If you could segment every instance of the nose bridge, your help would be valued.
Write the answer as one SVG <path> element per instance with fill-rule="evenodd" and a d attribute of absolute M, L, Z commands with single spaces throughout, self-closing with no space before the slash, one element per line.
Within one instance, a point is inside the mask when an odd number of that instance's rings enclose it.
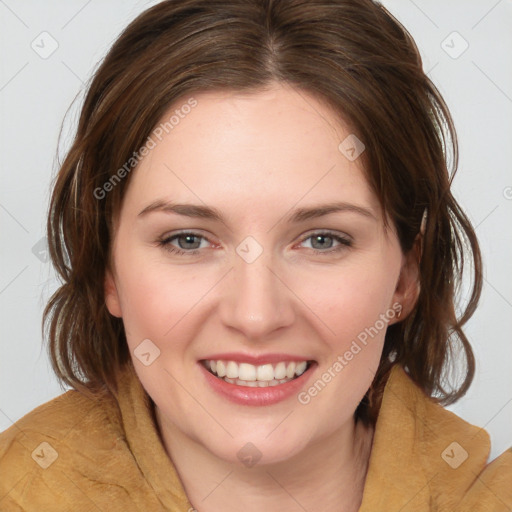
<path fill-rule="evenodd" d="M 247 239 L 237 247 L 237 253 L 234 258 L 230 281 L 227 285 L 227 291 L 223 298 L 222 311 L 222 318 L 224 323 L 242 332 L 244 337 L 256 339 L 269 335 L 272 331 L 289 324 L 293 321 L 293 312 L 288 289 L 278 277 L 279 273 L 271 251 L 265 250 L 253 240 Z"/>

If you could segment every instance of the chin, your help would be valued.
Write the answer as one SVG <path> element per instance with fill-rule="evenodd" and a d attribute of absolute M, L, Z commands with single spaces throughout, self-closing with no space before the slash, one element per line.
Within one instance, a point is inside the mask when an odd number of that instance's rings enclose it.
<path fill-rule="evenodd" d="M 272 434 L 265 433 L 260 435 L 255 435 L 254 430 L 248 429 L 247 436 L 239 436 L 233 439 L 230 439 L 228 443 L 223 442 L 219 445 L 212 445 L 211 438 L 208 444 L 203 444 L 203 447 L 211 453 L 215 457 L 223 460 L 228 463 L 241 468 L 248 468 L 270 466 L 289 460 L 298 455 L 306 447 L 304 444 L 304 437 L 298 434 L 293 438 L 276 434 L 274 438 Z"/>

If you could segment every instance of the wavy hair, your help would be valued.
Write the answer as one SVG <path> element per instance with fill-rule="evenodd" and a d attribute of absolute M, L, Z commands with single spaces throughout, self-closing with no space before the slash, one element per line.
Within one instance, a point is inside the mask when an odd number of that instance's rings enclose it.
<path fill-rule="evenodd" d="M 102 197 L 97 193 L 134 155 L 172 104 L 196 92 L 216 91 L 259 92 L 275 82 L 285 83 L 325 101 L 367 146 L 362 156 L 367 179 L 396 229 L 403 253 L 412 250 L 426 211 L 427 219 L 422 239 L 422 256 L 419 268 L 419 296 L 411 313 L 387 329 L 380 365 L 372 384 L 356 411 L 356 417 L 367 423 L 375 422 L 384 384 L 393 364 L 401 365 L 426 394 L 447 405 L 468 391 L 475 369 L 474 354 L 462 328 L 476 308 L 482 288 L 482 262 L 474 229 L 449 189 L 459 161 L 454 124 L 444 100 L 423 69 L 419 52 L 410 34 L 383 6 L 371 0 L 166 0 L 144 11 L 120 34 L 88 84 L 75 137 L 52 186 L 47 225 L 50 257 L 62 283 L 43 310 L 43 335 L 47 333 L 49 358 L 60 382 L 89 395 L 105 391 L 116 395 L 115 372 L 127 363 L 129 356 L 122 320 L 110 315 L 105 304 L 104 277 L 110 262 L 114 222 L 131 176 L 130 172 Z M 457 293 L 469 257 L 473 270 L 468 302 L 458 317 L 456 310 Z M 464 355 L 462 382 L 450 384 L 446 375 Z"/>

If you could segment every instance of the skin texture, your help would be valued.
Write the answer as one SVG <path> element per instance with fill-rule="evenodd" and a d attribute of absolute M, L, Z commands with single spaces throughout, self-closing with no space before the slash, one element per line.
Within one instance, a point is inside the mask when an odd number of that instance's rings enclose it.
<path fill-rule="evenodd" d="M 359 158 L 351 163 L 337 147 L 351 133 L 324 104 L 306 92 L 276 84 L 270 89 L 252 95 L 227 92 L 194 94 L 197 104 L 144 159 L 133 173 L 118 219 L 112 251 L 114 265 L 105 278 L 106 303 L 111 314 L 123 318 L 134 366 L 142 384 L 155 403 L 158 425 L 165 448 L 177 468 L 190 501 L 198 511 L 286 511 L 291 510 L 356 511 L 360 504 L 373 433 L 353 420 L 354 411 L 372 382 L 382 351 L 385 327 L 305 406 L 294 396 L 282 402 L 264 407 L 234 404 L 214 392 L 206 383 L 198 361 L 220 351 L 253 354 L 289 353 L 318 362 L 305 386 L 305 390 L 349 348 L 353 340 L 396 303 L 402 304 L 402 320 L 411 309 L 416 295 L 416 266 L 402 253 L 394 229 L 385 231 L 378 201 L 365 179 Z M 145 207 L 157 200 L 213 206 L 225 216 L 225 223 L 157 211 L 138 216 Z M 291 225 L 286 219 L 293 209 L 340 201 L 371 209 L 374 218 L 345 210 Z M 247 236 L 252 236 L 263 249 L 260 257 L 248 264 L 235 250 Z M 133 352 L 147 338 L 161 351 L 153 363 L 145 367 Z M 246 468 L 236 454 L 249 441 L 262 453 L 258 464 Z M 316 245 L 310 236 L 326 229 L 352 241 L 350 248 L 328 237 Z M 191 230 L 206 238 L 174 239 L 165 247 L 158 242 L 181 230 Z M 168 247 L 190 251 L 198 247 L 198 254 L 171 254 Z M 182 103 L 175 102 L 165 119 Z"/>

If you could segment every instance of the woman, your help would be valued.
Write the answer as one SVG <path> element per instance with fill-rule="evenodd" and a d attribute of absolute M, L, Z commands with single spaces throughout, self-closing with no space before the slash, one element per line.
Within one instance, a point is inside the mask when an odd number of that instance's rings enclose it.
<path fill-rule="evenodd" d="M 487 466 L 489 435 L 442 408 L 465 394 L 474 375 L 474 356 L 462 328 L 475 310 L 482 286 L 481 257 L 473 228 L 451 193 L 447 158 L 458 156 L 453 124 L 443 99 L 423 72 L 419 54 L 409 34 L 383 7 L 370 1 L 174 1 L 162 2 L 139 16 L 118 39 L 96 73 L 83 107 L 76 138 L 58 174 L 51 201 L 47 230 L 52 260 L 63 281 L 44 312 L 52 364 L 59 379 L 75 389 L 34 410 L 0 435 L 1 510 L 294 510 L 324 511 L 509 510 L 512 506 L 510 449 Z M 455 290 L 468 257 L 475 271 L 470 299 L 461 319 L 454 312 Z M 454 364 L 453 342 L 457 340 L 466 365 L 461 383 L 447 383 L 445 376 Z"/>

